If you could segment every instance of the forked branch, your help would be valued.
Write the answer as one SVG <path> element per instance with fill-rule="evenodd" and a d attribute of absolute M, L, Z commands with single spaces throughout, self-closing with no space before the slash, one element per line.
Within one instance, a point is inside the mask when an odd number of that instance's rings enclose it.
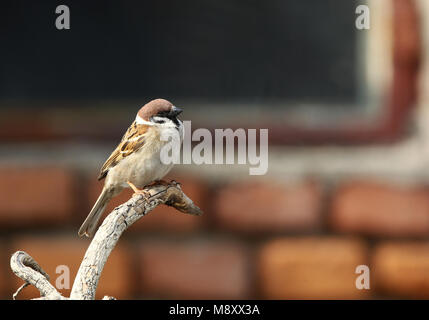
<path fill-rule="evenodd" d="M 114 209 L 106 218 L 97 231 L 86 252 L 75 279 L 71 292 L 70 298 L 63 297 L 49 282 L 49 277 L 31 256 L 22 251 L 16 252 L 11 259 L 11 267 L 13 271 L 17 276 L 26 281 L 24 285 L 14 294 L 14 298 L 23 288 L 29 284 L 34 285 L 39 291 L 42 297 L 37 299 L 56 300 L 63 299 L 94 300 L 99 279 L 105 264 L 111 252 L 117 243 L 123 232 L 136 221 L 147 214 L 159 205 L 164 204 L 171 206 L 184 213 L 195 215 L 200 215 L 203 213 L 181 189 L 177 182 L 173 181 L 169 183 L 161 182 L 148 186 L 143 189 L 151 195 L 146 197 L 140 194 L 134 194 L 131 199 Z M 111 297 L 105 297 L 105 299 L 111 299 Z"/>

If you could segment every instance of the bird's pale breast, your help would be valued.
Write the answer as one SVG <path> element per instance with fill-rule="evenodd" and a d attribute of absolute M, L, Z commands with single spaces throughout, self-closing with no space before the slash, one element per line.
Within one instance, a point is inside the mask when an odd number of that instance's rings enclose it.
<path fill-rule="evenodd" d="M 151 128 L 147 133 L 147 138 L 145 138 L 145 144 L 141 149 L 125 158 L 120 161 L 114 168 L 110 169 L 106 179 L 106 185 L 116 188 L 125 188 L 129 187 L 126 181 L 129 181 L 139 188 L 142 188 L 153 181 L 162 179 L 171 169 L 174 164 L 167 164 L 162 163 L 160 155 L 161 149 L 168 142 L 160 140 L 160 133 L 158 128 Z"/>

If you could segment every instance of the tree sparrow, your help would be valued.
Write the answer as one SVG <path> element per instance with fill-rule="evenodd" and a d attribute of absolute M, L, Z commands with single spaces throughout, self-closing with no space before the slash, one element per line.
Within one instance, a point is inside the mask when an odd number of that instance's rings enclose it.
<path fill-rule="evenodd" d="M 177 117 L 182 111 L 167 100 L 161 99 L 155 99 L 142 107 L 138 112 L 135 120 L 128 129 L 117 147 L 104 164 L 101 169 L 98 180 L 105 179 L 104 187 L 100 195 L 92 209 L 80 228 L 78 233 L 81 237 L 84 235 L 91 237 L 96 229 L 99 220 L 110 199 L 116 196 L 125 188 L 130 187 L 137 193 L 144 193 L 137 188 L 142 188 L 154 181 L 161 180 L 172 168 L 173 164 L 164 164 L 161 160 L 160 154 L 162 147 L 169 141 L 162 141 L 160 138 L 162 134 L 170 134 L 179 133 L 180 143 L 183 141 L 183 124 Z"/>

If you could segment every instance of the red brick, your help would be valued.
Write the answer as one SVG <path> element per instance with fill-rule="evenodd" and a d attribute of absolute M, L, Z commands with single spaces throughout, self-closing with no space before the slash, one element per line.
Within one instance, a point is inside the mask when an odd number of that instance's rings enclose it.
<path fill-rule="evenodd" d="M 321 218 L 322 193 L 320 187 L 314 183 L 310 182 L 304 182 L 287 186 L 273 182 L 261 183 L 242 182 L 224 187 L 219 191 L 215 204 L 215 212 L 217 220 L 220 225 L 229 229 L 254 232 L 253 231 L 277 232 L 288 230 L 313 230 L 319 226 Z"/>
<path fill-rule="evenodd" d="M 69 219 L 73 211 L 75 199 L 74 194 L 72 174 L 67 169 L 51 167 L 38 167 L 26 168 L 12 167 L 8 168 L 4 167 L 0 169 L 0 224 L 7 225 L 27 225 L 53 223 L 63 223 Z"/>
<path fill-rule="evenodd" d="M 344 185 L 338 189 L 334 196 L 332 214 L 330 220 L 333 227 L 337 230 L 344 232 L 354 232 L 377 236 L 427 236 L 429 233 L 429 189 L 421 187 L 405 187 L 369 182 L 355 182 Z"/>
<path fill-rule="evenodd" d="M 375 248 L 372 261 L 373 271 L 372 278 L 375 284 L 376 290 L 382 293 L 390 295 L 394 295 L 405 298 L 429 298 L 429 242 L 426 241 L 422 242 L 411 241 L 402 243 L 389 242 L 380 244 Z"/>
<path fill-rule="evenodd" d="M 195 230 L 202 227 L 204 217 L 184 214 L 172 208 L 165 205 L 160 205 L 146 216 L 131 226 L 130 231 L 140 232 L 143 230 L 155 230 L 187 232 Z M 205 200 L 206 196 L 206 186 L 201 182 L 192 178 L 175 178 L 176 181 L 180 182 L 183 190 L 194 202 L 204 210 L 206 204 Z M 104 183 L 104 181 L 99 182 L 94 179 L 90 182 L 89 196 L 90 202 L 88 205 L 88 213 L 95 202 L 100 193 Z M 132 195 L 132 189 L 126 189 L 119 195 L 113 199 L 106 210 L 105 215 L 107 214 L 117 206 L 129 200 Z M 170 179 L 166 179 L 168 182 Z"/>
<path fill-rule="evenodd" d="M 262 247 L 259 256 L 259 264 L 260 286 L 264 297 L 271 299 L 346 299 L 363 298 L 367 296 L 368 292 L 356 289 L 355 282 L 358 275 L 354 273 L 358 265 L 367 264 L 367 252 L 365 244 L 355 239 L 308 237 L 310 238 L 283 238 L 271 241 Z"/>
<path fill-rule="evenodd" d="M 25 251 L 36 260 L 39 264 L 50 276 L 50 282 L 55 286 L 56 279 L 60 276 L 55 272 L 58 265 L 67 265 L 70 269 L 70 289 L 63 289 L 59 290 L 64 296 L 68 297 L 76 274 L 90 241 L 78 239 L 77 237 L 61 236 L 53 236 L 27 237 L 16 239 L 13 243 L 13 250 L 10 254 L 18 250 Z M 100 299 L 105 295 L 113 296 L 119 299 L 132 297 L 133 291 L 133 280 L 132 267 L 127 247 L 123 244 L 119 244 L 112 252 L 107 262 L 100 278 L 96 295 L 96 299 Z M 23 290 L 18 299 L 28 299 L 40 296 L 39 292 L 32 286 Z M 17 288 L 24 282 L 15 275 L 14 286 Z"/>
<path fill-rule="evenodd" d="M 9 266 L 9 258 L 6 253 L 6 249 L 4 245 L 0 245 L 0 299 L 12 299 L 12 294 L 13 296 L 14 291 L 12 291 L 11 283 L 12 283 L 11 279 L 13 275 L 11 270 Z"/>
<path fill-rule="evenodd" d="M 140 252 L 140 265 L 142 285 L 147 295 L 177 299 L 239 299 L 248 297 L 249 283 L 249 274 L 246 250 L 239 244 L 227 242 L 208 242 L 201 239 L 190 242 L 165 241 L 161 242 L 146 242 L 142 244 Z"/>

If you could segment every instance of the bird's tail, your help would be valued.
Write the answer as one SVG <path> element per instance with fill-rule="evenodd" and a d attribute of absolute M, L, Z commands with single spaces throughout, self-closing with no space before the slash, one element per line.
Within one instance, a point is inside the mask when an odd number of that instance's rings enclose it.
<path fill-rule="evenodd" d="M 103 189 L 92 209 L 78 231 L 78 235 L 81 237 L 85 236 L 92 237 L 97 226 L 98 222 L 100 218 L 111 198 L 111 192 L 107 188 L 103 188 Z"/>

